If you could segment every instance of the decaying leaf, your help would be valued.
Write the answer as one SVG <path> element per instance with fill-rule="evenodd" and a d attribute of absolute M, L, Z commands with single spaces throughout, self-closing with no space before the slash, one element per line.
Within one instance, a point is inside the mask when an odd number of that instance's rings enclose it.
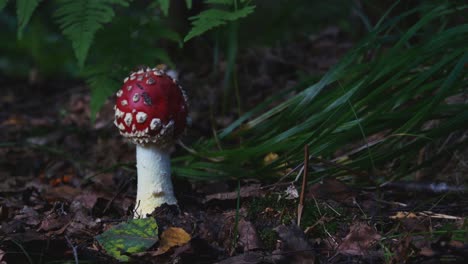
<path fill-rule="evenodd" d="M 261 247 L 261 243 L 256 230 L 253 224 L 249 221 L 247 221 L 243 219 L 242 218 L 239 222 L 238 231 L 239 229 L 239 242 L 243 245 L 244 251 L 245 252 L 253 250 L 260 249 Z"/>
<path fill-rule="evenodd" d="M 324 199 L 330 199 L 335 201 L 349 204 L 353 204 L 353 199 L 357 194 L 349 187 L 343 183 L 337 180 L 333 179 L 326 179 L 321 183 L 317 183 L 311 186 L 309 189 L 306 197 L 309 199 L 317 198 Z"/>
<path fill-rule="evenodd" d="M 110 255 L 121 261 L 128 261 L 129 259 L 128 254 L 141 252 L 146 250 L 155 244 L 158 240 L 158 226 L 154 218 L 146 218 L 144 219 L 133 219 L 128 222 L 120 224 L 108 230 L 100 235 L 96 236 L 96 238 L 99 243 L 106 251 Z"/>
<path fill-rule="evenodd" d="M 274 229 L 283 242 L 285 247 L 284 255 L 288 255 L 291 261 L 290 263 L 315 263 L 315 257 L 314 252 L 312 246 L 308 242 L 306 237 L 303 231 L 297 226 L 297 225 L 293 224 L 288 226 L 282 225 L 279 226 Z"/>
<path fill-rule="evenodd" d="M 0 264 L 6 264 L 7 262 L 3 260 L 4 256 L 5 256 L 5 252 L 4 251 L 0 249 Z"/>
<path fill-rule="evenodd" d="M 352 255 L 365 255 L 370 248 L 382 237 L 378 234 L 376 230 L 365 223 L 358 222 L 351 226 L 348 235 L 344 239 L 336 251 L 343 254 Z"/>
<path fill-rule="evenodd" d="M 234 256 L 223 260 L 219 262 L 216 263 L 219 264 L 258 264 L 263 263 L 261 264 L 270 263 L 276 263 L 274 257 L 275 259 L 275 256 L 267 255 L 261 252 L 246 252 L 246 253 Z"/>
<path fill-rule="evenodd" d="M 158 249 L 153 255 L 160 255 L 165 253 L 172 248 L 177 246 L 181 246 L 189 242 L 191 238 L 191 237 L 184 229 L 176 227 L 171 227 L 167 229 L 161 234 L 161 239 L 159 248 Z"/>
<path fill-rule="evenodd" d="M 19 220 L 24 220 L 26 224 L 36 226 L 34 225 L 38 225 L 41 221 L 40 222 L 40 217 L 36 210 L 33 209 L 33 208 L 26 206 L 25 206 L 18 212 L 20 213 L 13 218 Z"/>
<path fill-rule="evenodd" d="M 271 152 L 269 153 L 264 157 L 263 161 L 265 165 L 269 165 L 270 164 L 274 161 L 278 159 L 279 155 L 276 153 Z"/>

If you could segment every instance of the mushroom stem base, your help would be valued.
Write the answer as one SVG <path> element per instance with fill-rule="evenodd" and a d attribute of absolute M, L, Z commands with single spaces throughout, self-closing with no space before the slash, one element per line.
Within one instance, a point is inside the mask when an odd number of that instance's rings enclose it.
<path fill-rule="evenodd" d="M 154 209 L 165 203 L 170 204 L 177 204 L 177 201 L 174 195 L 171 177 L 170 156 L 167 150 L 158 147 L 152 144 L 149 144 L 144 146 L 140 145 L 136 146 L 137 162 L 138 183 L 137 188 L 137 201 L 135 207 L 135 218 L 145 218 L 154 211 Z"/>

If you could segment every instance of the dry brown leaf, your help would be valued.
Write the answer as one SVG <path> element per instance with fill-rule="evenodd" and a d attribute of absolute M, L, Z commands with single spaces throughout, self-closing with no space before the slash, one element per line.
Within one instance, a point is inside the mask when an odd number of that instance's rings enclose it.
<path fill-rule="evenodd" d="M 181 246 L 187 243 L 191 240 L 191 237 L 184 229 L 176 227 L 170 227 L 163 232 L 161 236 L 160 245 L 158 249 L 153 255 L 160 255 L 165 253 L 172 248 L 176 246 Z"/>
<path fill-rule="evenodd" d="M 271 153 L 269 153 L 264 157 L 263 161 L 264 165 L 268 165 L 272 163 L 273 162 L 279 158 L 277 157 L 279 157 L 277 153 L 269 152 Z"/>
<path fill-rule="evenodd" d="M 258 249 L 261 248 L 261 243 L 256 230 L 253 224 L 249 221 L 247 221 L 243 219 L 242 218 L 239 222 L 239 243 L 243 244 L 244 252 L 245 252 Z"/>
<path fill-rule="evenodd" d="M 281 249 L 281 253 L 286 254 L 293 253 L 288 257 L 290 258 L 288 263 L 308 263 L 312 264 L 315 263 L 315 255 L 313 247 L 309 243 L 303 231 L 297 226 L 297 225 L 293 224 L 289 226 L 281 225 L 273 229 L 278 233 L 278 235 L 284 244 L 284 249 Z"/>
<path fill-rule="evenodd" d="M 306 198 L 311 199 L 317 198 L 320 199 L 330 199 L 335 201 L 349 204 L 353 204 L 354 198 L 356 197 L 356 193 L 349 187 L 343 183 L 337 180 L 333 179 L 326 179 L 321 183 L 317 183 L 311 186 L 308 191 Z"/>
<path fill-rule="evenodd" d="M 350 255 L 361 255 L 361 256 L 365 255 L 370 248 L 382 237 L 378 234 L 376 230 L 365 223 L 356 223 L 350 227 L 350 231 L 348 235 L 344 239 L 340 245 L 337 250 L 340 253 Z"/>
<path fill-rule="evenodd" d="M 64 186 L 50 187 L 44 195 L 45 198 L 49 201 L 65 201 L 69 202 L 74 200 L 73 199 L 81 193 L 81 190 L 67 185 L 62 185 Z"/>

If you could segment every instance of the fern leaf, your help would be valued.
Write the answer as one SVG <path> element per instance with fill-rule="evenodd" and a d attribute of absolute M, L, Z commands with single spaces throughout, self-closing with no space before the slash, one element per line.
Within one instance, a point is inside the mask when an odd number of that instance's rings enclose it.
<path fill-rule="evenodd" d="M 17 0 L 17 4 L 16 5 L 17 9 L 18 29 L 17 34 L 19 39 L 21 39 L 23 34 L 24 29 L 27 25 L 34 11 L 37 7 L 40 1 L 41 0 Z M 6 5 L 6 0 L 5 3 Z"/>
<path fill-rule="evenodd" d="M 201 12 L 199 15 L 189 18 L 192 22 L 192 26 L 193 26 L 191 30 L 184 39 L 184 42 L 186 42 L 192 38 L 200 35 L 216 27 L 226 24 L 227 22 L 234 21 L 247 16 L 253 12 L 256 6 L 247 6 L 232 12 L 219 9 L 211 9 Z"/>
<path fill-rule="evenodd" d="M 102 26 L 102 25 L 111 21 L 115 14 L 112 5 L 117 4 L 123 6 L 128 6 L 127 2 L 123 0 L 63 0 L 61 5 L 54 14 L 62 30 L 63 34 L 69 38 L 72 42 L 73 48 L 80 67 L 83 67 L 85 61 L 90 47 L 92 43 L 95 34 Z"/>
<path fill-rule="evenodd" d="M 237 1 L 235 0 L 207 0 L 203 2 L 206 2 L 204 3 L 212 4 L 229 5 L 234 5 L 234 1 Z"/>
<path fill-rule="evenodd" d="M 165 16 L 168 16 L 170 4 L 170 0 L 157 0 L 156 2 L 159 6 L 161 10 Z"/>
<path fill-rule="evenodd" d="M 105 63 L 101 65 L 91 66 L 87 66 L 82 72 L 86 78 L 86 81 L 90 88 L 91 92 L 90 111 L 91 109 L 91 121 L 94 122 L 97 113 L 102 106 L 109 97 L 120 87 L 121 83 L 117 78 L 120 74 L 120 73 L 113 70 L 109 71 L 109 65 Z"/>
<path fill-rule="evenodd" d="M 8 2 L 8 0 L 0 0 L 0 11 L 2 11 Z"/>
<path fill-rule="evenodd" d="M 185 0 L 186 5 L 188 9 L 191 9 L 192 7 L 192 0 Z"/>

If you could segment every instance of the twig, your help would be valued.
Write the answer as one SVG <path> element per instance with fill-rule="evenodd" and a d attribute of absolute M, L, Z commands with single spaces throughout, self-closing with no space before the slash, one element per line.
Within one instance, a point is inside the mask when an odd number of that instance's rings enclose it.
<path fill-rule="evenodd" d="M 331 206 L 327 203 L 325 202 L 324 204 L 336 214 L 339 216 L 340 216 L 342 215 L 338 212 Z"/>
<path fill-rule="evenodd" d="M 301 192 L 299 199 L 298 211 L 297 218 L 297 225 L 300 226 L 304 205 L 305 187 L 306 189 L 308 171 L 309 155 L 309 151 L 307 143 L 304 147 L 304 170 L 302 183 Z"/>
<path fill-rule="evenodd" d="M 69 236 L 65 236 L 65 238 L 68 244 L 71 248 L 73 252 L 75 263 L 75 264 L 79 264 L 79 262 L 77 250 L 77 246 L 74 246 L 71 241 L 68 237 Z"/>

